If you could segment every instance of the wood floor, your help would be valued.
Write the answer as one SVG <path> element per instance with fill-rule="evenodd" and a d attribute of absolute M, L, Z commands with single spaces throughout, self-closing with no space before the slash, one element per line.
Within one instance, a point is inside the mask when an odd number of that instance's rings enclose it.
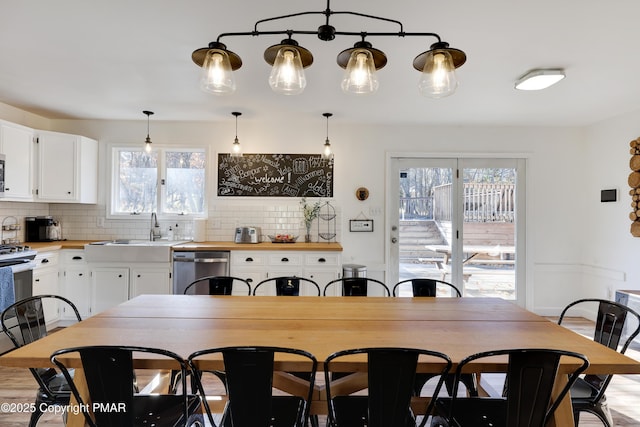
<path fill-rule="evenodd" d="M 607 391 L 607 398 L 614 417 L 615 426 L 636 427 L 640 426 L 640 375 L 619 376 L 614 377 Z M 0 367 L 0 403 L 34 403 L 36 385 L 35 381 L 27 369 L 15 369 Z M 20 427 L 28 425 L 29 413 L 6 413 L 0 412 L 0 427 Z M 579 333 L 590 334 L 591 322 L 581 319 L 569 319 L 569 322 L 564 324 Z M 62 416 L 53 414 L 44 414 L 37 425 L 46 426 L 63 426 Z M 588 414 L 581 415 L 579 427 L 602 426 L 597 418 Z M 627 355 L 640 361 L 640 344 L 633 344 L 627 352 Z"/>

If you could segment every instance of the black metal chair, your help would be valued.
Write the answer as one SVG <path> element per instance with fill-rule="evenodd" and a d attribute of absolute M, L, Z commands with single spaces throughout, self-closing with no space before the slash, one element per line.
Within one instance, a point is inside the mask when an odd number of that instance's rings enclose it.
<path fill-rule="evenodd" d="M 90 406 L 93 411 L 83 411 L 86 422 L 92 427 L 131 426 L 204 426 L 204 420 L 201 410 L 200 396 L 187 394 L 185 375 L 187 370 L 187 364 L 180 356 L 167 350 L 132 346 L 86 346 L 58 350 L 52 354 L 51 359 L 54 364 L 59 367 L 70 385 L 72 392 L 80 407 Z M 142 394 L 135 391 L 134 385 L 136 381 L 134 360 L 137 353 L 150 353 L 168 359 L 182 371 L 181 393 L 169 394 Z M 74 354 L 80 358 L 86 379 L 86 384 L 91 400 L 91 405 L 85 403 L 77 388 L 65 363 L 69 361 Z M 105 410 L 95 409 L 97 404 Z"/>
<path fill-rule="evenodd" d="M 323 296 L 327 296 L 327 290 L 336 285 L 340 284 L 342 288 L 342 296 L 367 296 L 368 294 L 370 284 L 380 289 L 387 298 L 392 295 L 385 283 L 376 279 L 363 277 L 348 277 L 333 280 L 327 283 L 323 291 Z"/>
<path fill-rule="evenodd" d="M 26 298 L 15 303 L 6 308 L 0 316 L 0 320 L 3 330 L 17 348 L 39 340 L 47 335 L 46 320 L 43 307 L 47 302 L 67 305 L 68 312 L 73 312 L 78 322 L 82 320 L 78 310 L 70 300 L 57 295 L 39 295 Z M 31 415 L 29 425 L 31 427 L 35 426 L 46 408 L 50 406 L 68 406 L 71 393 L 69 385 L 62 374 L 57 372 L 54 368 L 29 368 L 38 385 L 34 410 Z"/>
<path fill-rule="evenodd" d="M 443 353 L 427 350 L 407 348 L 363 348 L 339 351 L 328 356 L 324 363 L 325 384 L 328 406 L 328 424 L 334 427 L 389 427 L 401 427 L 416 426 L 416 416 L 423 416 L 419 425 L 424 426 L 433 409 L 436 397 L 440 390 L 446 375 L 451 369 L 452 363 L 449 357 Z M 427 361 L 437 367 L 440 378 L 434 389 L 432 397 L 421 413 L 415 414 L 411 408 L 414 378 L 419 361 Z M 367 378 L 366 383 L 359 381 L 353 367 L 348 362 L 352 355 L 367 355 Z M 362 386 L 367 388 L 366 394 L 359 390 Z M 349 381 L 356 381 L 353 386 L 349 385 Z"/>
<path fill-rule="evenodd" d="M 308 278 L 292 276 L 283 276 L 277 277 L 268 278 L 258 283 L 253 290 L 253 295 L 257 295 L 258 289 L 271 284 L 275 286 L 275 295 L 280 296 L 299 296 L 301 292 L 301 286 L 303 286 L 302 293 L 303 295 L 316 296 L 320 296 L 320 287 L 316 282 Z"/>
<path fill-rule="evenodd" d="M 304 427 L 309 419 L 310 404 L 313 394 L 317 365 L 317 360 L 313 355 L 305 351 L 289 348 L 261 346 L 240 346 L 200 350 L 189 356 L 188 361 L 193 373 L 202 373 L 203 361 L 212 361 L 212 354 L 222 358 L 226 378 L 227 402 L 219 424 L 215 423 L 212 410 L 206 399 L 207 394 L 199 375 L 193 375 L 198 379 L 197 384 L 209 421 L 213 427 L 247 426 Z M 280 355 L 289 362 L 298 361 L 309 367 L 305 370 L 308 380 L 308 384 L 298 384 L 295 394 L 272 394 L 276 376 L 283 377 L 283 381 L 297 383 L 301 380 L 281 371 L 276 360 Z M 292 376 L 288 381 L 286 376 Z"/>
<path fill-rule="evenodd" d="M 400 288 L 406 283 L 410 283 L 413 295 L 413 297 L 437 297 L 437 286 L 448 288 L 452 297 L 462 297 L 462 294 L 457 287 L 450 283 L 441 280 L 426 278 L 414 278 L 400 281 L 394 285 L 392 293 L 394 297 L 398 297 Z M 470 374 L 466 374 L 461 377 L 462 383 L 466 386 L 469 396 L 478 396 L 476 375 Z M 422 389 L 428 380 L 435 376 L 434 375 L 425 373 L 416 373 L 415 388 L 414 392 L 416 396 L 420 395 Z M 446 377 L 445 384 L 448 392 L 452 394 L 454 375 L 451 374 Z"/>
<path fill-rule="evenodd" d="M 589 365 L 588 359 L 582 354 L 563 350 L 543 349 L 507 349 L 479 353 L 467 357 L 458 364 L 455 374 L 458 378 L 473 368 L 473 362 L 479 359 L 500 356 L 509 356 L 503 397 L 458 397 L 457 392 L 459 380 L 455 382 L 452 397 L 443 397 L 436 400 L 436 410 L 444 419 L 431 425 L 463 427 L 544 427 L 579 376 Z M 571 357 L 574 369 L 568 373 L 568 381 L 552 403 L 551 399 L 561 357 Z"/>
<path fill-rule="evenodd" d="M 452 297 L 462 297 L 462 294 L 456 286 L 448 282 L 436 279 L 422 278 L 411 278 L 413 279 L 402 280 L 394 285 L 392 295 L 395 297 L 399 296 L 399 291 L 403 284 L 407 283 L 411 283 L 412 297 L 437 297 L 437 287 L 448 287 Z"/>
<path fill-rule="evenodd" d="M 616 302 L 602 299 L 581 299 L 571 303 L 565 307 L 560 316 L 557 324 L 561 325 L 564 318 L 571 313 L 571 308 L 583 309 L 576 315 L 582 317 L 585 310 L 594 309 L 597 304 L 597 315 L 593 340 L 623 354 L 640 331 L 640 316 L 636 311 Z M 603 424 L 610 427 L 614 425 L 611 413 L 606 400 L 605 392 L 614 375 L 599 375 L 589 374 L 578 379 L 571 389 L 571 397 L 573 408 L 575 424 L 577 427 L 581 411 L 592 413 L 600 419 Z"/>
<path fill-rule="evenodd" d="M 206 276 L 195 280 L 188 285 L 183 292 L 185 295 L 192 294 L 217 295 L 232 295 L 234 285 L 241 285 L 243 288 L 246 287 L 247 295 L 251 295 L 251 285 L 246 279 L 230 276 Z"/>

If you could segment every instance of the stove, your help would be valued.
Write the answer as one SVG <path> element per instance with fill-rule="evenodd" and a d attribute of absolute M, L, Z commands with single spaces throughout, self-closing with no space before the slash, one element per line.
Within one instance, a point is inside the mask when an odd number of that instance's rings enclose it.
<path fill-rule="evenodd" d="M 33 250 L 28 246 L 22 245 L 0 245 L 0 267 L 11 266 L 15 273 L 21 271 L 34 268 L 35 264 L 34 259 L 37 254 L 37 251 Z"/>

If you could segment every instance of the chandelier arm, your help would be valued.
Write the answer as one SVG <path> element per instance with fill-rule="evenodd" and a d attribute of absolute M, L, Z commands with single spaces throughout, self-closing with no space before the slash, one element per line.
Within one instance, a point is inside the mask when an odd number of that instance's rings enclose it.
<path fill-rule="evenodd" d="M 271 21 L 283 19 L 300 16 L 315 14 L 320 14 L 324 15 L 327 13 L 324 11 L 305 11 L 307 12 L 302 12 L 285 15 L 268 18 L 262 19 L 257 21 L 254 25 L 254 32 L 260 32 L 257 28 L 259 24 Z"/>
<path fill-rule="evenodd" d="M 342 14 L 358 16 L 367 18 L 372 19 L 384 21 L 397 24 L 400 28 L 399 33 L 403 33 L 403 25 L 400 21 L 393 19 L 375 16 L 357 12 L 347 11 L 328 11 L 329 15 Z M 327 16 L 327 22 L 329 17 Z"/>
<path fill-rule="evenodd" d="M 273 31 L 261 31 L 241 32 L 237 32 L 223 33 L 219 35 L 215 41 L 220 42 L 220 39 L 224 37 L 245 36 L 253 36 L 255 37 L 263 35 L 288 35 L 289 37 L 294 34 L 317 35 L 318 33 L 317 31 L 305 30 L 277 30 Z"/>

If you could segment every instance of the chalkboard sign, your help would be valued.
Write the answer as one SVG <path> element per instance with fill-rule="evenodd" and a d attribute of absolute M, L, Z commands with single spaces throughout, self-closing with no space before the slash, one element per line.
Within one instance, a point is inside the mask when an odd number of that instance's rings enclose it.
<path fill-rule="evenodd" d="M 240 157 L 235 157 L 228 154 L 218 154 L 218 196 L 301 197 L 333 197 L 333 159 L 325 159 L 319 154 L 244 154 Z"/>

